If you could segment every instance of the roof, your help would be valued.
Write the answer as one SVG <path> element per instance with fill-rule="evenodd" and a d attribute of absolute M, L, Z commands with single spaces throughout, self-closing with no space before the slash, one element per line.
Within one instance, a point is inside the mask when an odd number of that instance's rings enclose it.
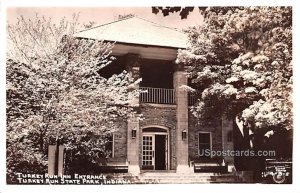
<path fill-rule="evenodd" d="M 136 44 L 155 46 L 177 48 L 186 48 L 187 35 L 180 31 L 174 28 L 169 28 L 153 22 L 135 16 L 130 17 L 105 24 L 88 29 L 75 33 L 75 37 L 80 37 L 84 38 L 101 40 L 112 41 L 117 43 Z"/>

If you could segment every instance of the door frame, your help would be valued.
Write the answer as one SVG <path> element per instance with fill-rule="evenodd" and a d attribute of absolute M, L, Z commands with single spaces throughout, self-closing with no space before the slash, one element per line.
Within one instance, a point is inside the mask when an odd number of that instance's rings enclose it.
<path fill-rule="evenodd" d="M 152 125 L 148 126 L 150 125 L 143 127 L 142 126 L 141 131 L 142 131 L 141 144 L 143 144 L 143 136 L 145 135 L 146 136 L 152 135 L 153 137 L 153 141 L 155 141 L 155 134 L 156 135 L 165 135 L 167 139 L 166 145 L 167 151 L 166 160 L 167 164 L 166 166 L 166 170 L 170 170 L 170 139 L 169 128 L 162 126 Z M 167 132 L 142 132 L 144 131 L 142 130 L 148 128 L 157 128 L 165 130 Z M 154 158 L 154 172 L 155 170 L 155 156 Z M 141 164 L 143 160 L 143 155 L 141 157 Z M 142 153 L 143 154 L 143 149 L 141 149 Z M 154 150 L 155 152 L 155 147 L 154 145 Z M 141 148 L 143 148 L 143 145 L 142 146 Z M 153 144 L 155 145 L 155 142 Z M 155 154 L 156 156 L 156 151 Z"/>
<path fill-rule="evenodd" d="M 204 134 L 209 134 L 210 136 L 210 153 L 212 150 L 212 132 L 210 131 L 201 131 L 197 132 L 197 152 L 199 156 L 199 146 L 200 148 L 199 140 L 199 136 L 201 133 Z M 212 158 L 212 154 L 211 153 L 210 158 Z"/>

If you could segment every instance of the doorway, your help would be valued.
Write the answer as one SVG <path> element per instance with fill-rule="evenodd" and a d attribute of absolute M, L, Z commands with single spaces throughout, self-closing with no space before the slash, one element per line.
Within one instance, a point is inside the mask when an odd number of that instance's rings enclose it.
<path fill-rule="evenodd" d="M 150 131 L 149 128 L 147 128 L 143 130 L 142 145 L 142 169 L 145 170 L 166 170 L 168 169 L 169 161 L 168 163 L 169 158 L 169 154 L 168 147 L 169 146 L 168 139 L 168 135 L 167 130 L 163 130 L 159 128 L 152 128 Z"/>
<path fill-rule="evenodd" d="M 166 135 L 155 135 L 155 152 L 156 156 L 154 156 L 155 158 L 155 170 L 166 170 L 166 152 L 165 154 L 166 148 Z"/>

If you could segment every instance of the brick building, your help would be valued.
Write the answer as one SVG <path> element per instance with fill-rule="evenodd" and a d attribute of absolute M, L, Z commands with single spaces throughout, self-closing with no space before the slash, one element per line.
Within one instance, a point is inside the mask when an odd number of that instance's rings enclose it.
<path fill-rule="evenodd" d="M 114 134 L 111 141 L 112 154 L 107 164 L 115 165 L 122 164 L 128 165 L 128 173 L 139 173 L 143 171 L 158 170 L 167 170 L 179 172 L 194 172 L 194 167 L 195 163 L 206 165 L 213 163 L 220 165 L 220 160 L 210 156 L 201 156 L 200 152 L 204 150 L 233 150 L 232 133 L 232 122 L 219 118 L 212 123 L 199 123 L 189 111 L 190 100 L 187 92 L 180 88 L 181 85 L 186 85 L 188 81 L 181 64 L 175 63 L 177 55 L 177 50 L 186 48 L 187 36 L 183 33 L 175 29 L 162 26 L 138 17 L 130 17 L 78 32 L 75 36 L 82 38 L 94 39 L 117 42 L 111 52 L 118 60 L 103 69 L 103 74 L 107 76 L 111 74 L 120 72 L 127 70 L 132 73 L 135 78 L 142 78 L 139 88 L 148 92 L 141 93 L 138 103 L 139 105 L 139 111 L 143 116 L 142 121 L 133 116 L 125 123 L 120 124 L 119 131 Z M 224 157 L 224 162 L 222 156 L 222 162 L 229 165 L 233 165 L 233 157 Z"/>

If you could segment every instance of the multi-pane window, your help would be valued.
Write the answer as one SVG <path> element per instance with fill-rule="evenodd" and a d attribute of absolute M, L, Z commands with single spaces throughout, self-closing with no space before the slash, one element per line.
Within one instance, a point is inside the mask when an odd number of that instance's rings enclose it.
<path fill-rule="evenodd" d="M 144 166 L 148 166 L 153 165 L 153 137 L 151 136 L 143 136 L 143 164 Z"/>
<path fill-rule="evenodd" d="M 211 143 L 211 133 L 209 132 L 200 132 L 198 135 L 198 155 L 202 157 L 210 157 Z"/>

